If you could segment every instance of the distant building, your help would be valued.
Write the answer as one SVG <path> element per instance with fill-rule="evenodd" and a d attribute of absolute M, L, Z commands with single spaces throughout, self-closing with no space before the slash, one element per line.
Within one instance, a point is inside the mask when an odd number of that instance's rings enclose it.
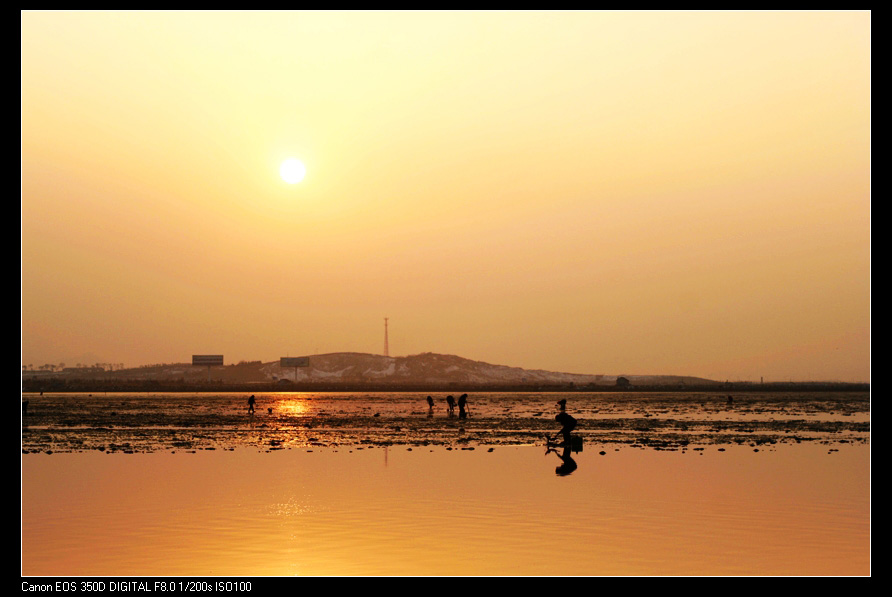
<path fill-rule="evenodd" d="M 47 370 L 23 370 L 22 373 L 23 377 L 28 377 L 32 378 L 37 377 L 47 377 L 55 375 L 55 372 Z"/>
<path fill-rule="evenodd" d="M 63 373 L 76 374 L 93 374 L 104 373 L 105 369 L 101 367 L 67 367 L 62 370 Z"/>
<path fill-rule="evenodd" d="M 628 387 L 630 386 L 630 382 L 628 378 L 624 377 L 618 377 L 616 380 L 616 386 L 619 387 Z"/>

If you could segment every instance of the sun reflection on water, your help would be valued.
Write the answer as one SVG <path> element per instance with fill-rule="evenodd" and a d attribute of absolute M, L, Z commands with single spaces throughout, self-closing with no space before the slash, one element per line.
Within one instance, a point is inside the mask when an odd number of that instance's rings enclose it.
<path fill-rule="evenodd" d="M 275 402 L 272 407 L 274 413 L 290 416 L 304 416 L 312 413 L 310 402 L 305 394 L 289 394 L 274 397 Z"/>

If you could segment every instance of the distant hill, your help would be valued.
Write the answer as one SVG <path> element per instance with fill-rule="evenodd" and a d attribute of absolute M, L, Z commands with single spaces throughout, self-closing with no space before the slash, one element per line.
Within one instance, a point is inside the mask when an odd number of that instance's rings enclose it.
<path fill-rule="evenodd" d="M 631 386 L 650 386 L 711 385 L 717 382 L 700 378 L 679 376 L 608 375 L 578 374 L 526 369 L 486 363 L 451 355 L 427 353 L 402 357 L 388 357 L 370 354 L 345 352 L 309 356 L 309 367 L 281 368 L 279 361 L 264 363 L 260 361 L 246 362 L 211 368 L 194 367 L 189 363 L 162 364 L 110 371 L 93 368 L 60 372 L 23 372 L 23 381 L 39 378 L 45 380 L 54 379 L 59 382 L 90 379 L 109 383 L 120 382 L 183 383 L 190 384 L 212 382 L 227 384 L 285 384 L 339 386 L 360 386 L 373 385 L 419 387 L 446 386 L 488 386 L 499 387 L 536 386 L 615 387 L 619 378 L 624 377 Z"/>
<path fill-rule="evenodd" d="M 410 385 L 433 385 L 452 384 L 509 386 L 518 385 L 616 385 L 618 375 L 577 374 L 527 369 L 486 363 L 451 355 L 425 353 L 403 357 L 395 357 L 358 353 L 332 353 L 309 357 L 310 366 L 303 368 L 281 368 L 278 362 L 263 365 L 259 370 L 270 380 L 288 380 L 295 383 L 308 382 L 334 382 L 357 383 L 381 382 Z M 632 385 L 697 384 L 715 383 L 709 380 L 693 377 L 624 375 Z"/>

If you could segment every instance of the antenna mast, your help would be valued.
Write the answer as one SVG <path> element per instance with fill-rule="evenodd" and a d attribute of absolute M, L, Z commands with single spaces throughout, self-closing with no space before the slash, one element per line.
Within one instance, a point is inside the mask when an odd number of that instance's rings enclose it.
<path fill-rule="evenodd" d="M 384 320 L 385 325 L 384 346 L 384 356 L 389 357 L 388 329 L 388 319 L 390 318 L 385 317 Z"/>

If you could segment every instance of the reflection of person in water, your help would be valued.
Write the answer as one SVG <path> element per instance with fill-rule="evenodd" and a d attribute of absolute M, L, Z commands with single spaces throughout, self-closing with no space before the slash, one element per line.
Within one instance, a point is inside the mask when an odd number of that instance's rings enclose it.
<path fill-rule="evenodd" d="M 563 449 L 561 453 L 552 447 L 549 447 L 546 452 L 546 455 L 551 452 L 557 454 L 562 461 L 562 464 L 555 468 L 555 473 L 560 476 L 565 476 L 570 474 L 577 469 L 577 465 L 575 461 L 571 456 L 571 451 L 569 441 L 563 445 Z"/>
<path fill-rule="evenodd" d="M 453 396 L 452 395 L 448 395 L 446 399 L 446 400 L 448 407 L 448 414 L 450 415 L 454 415 L 455 405 L 455 400 Z"/>
<path fill-rule="evenodd" d="M 251 395 L 248 400 L 248 411 L 250 414 L 254 414 L 255 410 L 255 404 L 256 400 L 254 395 Z"/>
<path fill-rule="evenodd" d="M 468 415 L 468 411 L 466 411 L 467 403 L 467 394 L 463 394 L 459 397 L 458 404 L 460 411 L 459 417 L 462 419 L 466 418 Z"/>
<path fill-rule="evenodd" d="M 577 420 L 566 412 L 560 412 L 555 418 L 555 420 L 562 424 L 562 428 L 553 436 L 553 438 L 560 434 L 563 438 L 563 443 L 569 447 L 570 441 L 570 435 L 577 425 Z"/>

